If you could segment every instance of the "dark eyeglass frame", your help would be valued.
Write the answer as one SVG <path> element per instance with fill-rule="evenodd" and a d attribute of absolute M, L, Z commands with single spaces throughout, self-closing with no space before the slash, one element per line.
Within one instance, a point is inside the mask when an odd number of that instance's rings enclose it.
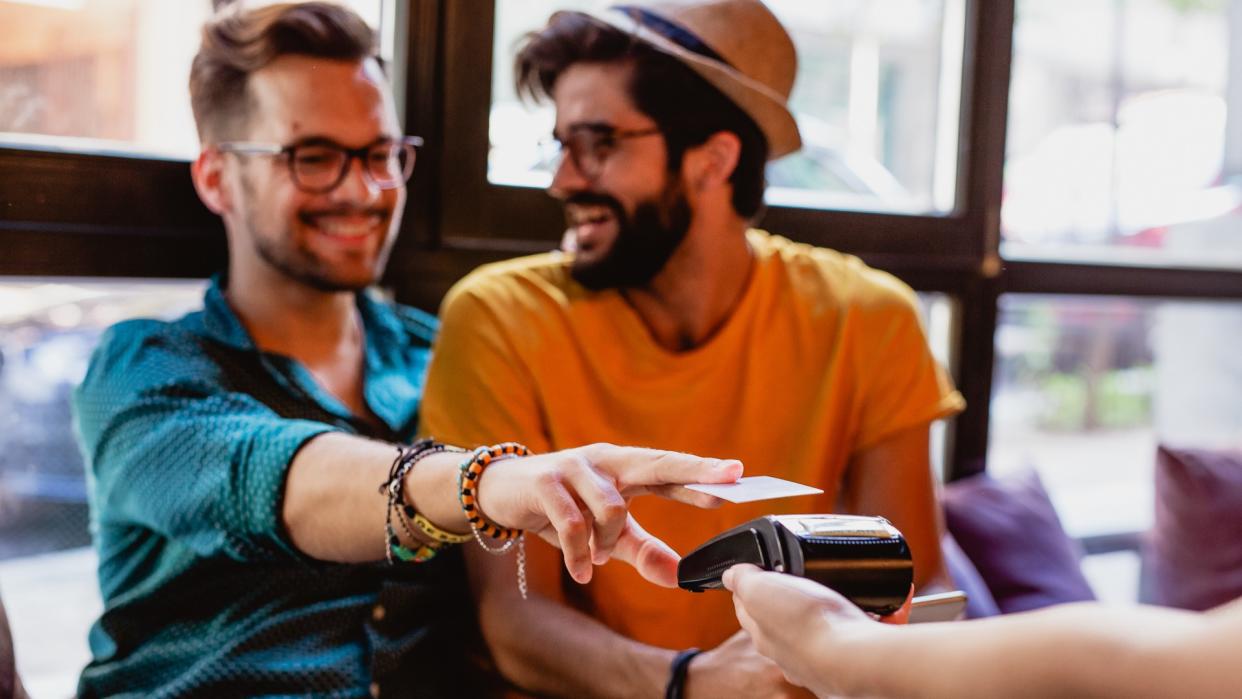
<path fill-rule="evenodd" d="M 608 123 L 585 123 L 571 125 L 565 138 L 554 134 L 552 140 L 558 150 L 557 160 L 552 164 L 559 165 L 560 159 L 568 154 L 577 171 L 587 180 L 596 180 L 602 173 L 607 160 L 615 151 L 620 141 L 664 133 L 659 126 L 630 129 L 620 129 Z"/>
<path fill-rule="evenodd" d="M 349 149 L 327 139 L 311 139 L 287 145 L 245 141 L 223 142 L 216 145 L 215 149 L 226 153 L 280 157 L 284 159 L 289 170 L 291 180 L 297 188 L 307 193 L 320 194 L 332 191 L 344 181 L 355 158 L 362 162 L 365 175 L 370 182 L 381 189 L 393 189 L 403 186 L 412 175 L 417 157 L 417 148 L 424 144 L 424 140 L 417 136 L 405 136 L 395 139 L 381 139 L 362 147 Z M 298 175 L 297 156 L 300 149 L 326 149 L 343 155 L 339 170 L 330 184 L 315 186 L 307 185 L 304 181 L 305 173 Z M 403 158 L 401 176 L 395 180 L 377 176 L 369 164 L 372 152 L 381 147 L 399 147 L 396 157 Z"/>

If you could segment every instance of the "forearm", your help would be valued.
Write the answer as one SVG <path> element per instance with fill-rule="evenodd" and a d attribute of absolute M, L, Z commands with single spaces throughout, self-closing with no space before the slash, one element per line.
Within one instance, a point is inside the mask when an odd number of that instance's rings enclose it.
<path fill-rule="evenodd" d="M 518 597 L 500 609 L 486 605 L 480 608 L 481 625 L 498 667 L 508 680 L 528 691 L 547 696 L 605 699 L 662 697 L 674 651 L 646 645 L 621 636 L 584 614 L 533 593 L 526 601 Z"/>
<path fill-rule="evenodd" d="M 507 557 L 492 557 L 474 546 L 467 547 L 466 558 L 479 608 L 478 616 L 485 640 L 501 673 L 514 684 L 530 692 L 553 697 L 633 698 L 662 697 L 674 652 L 636 642 L 612 631 L 601 623 L 538 590 L 545 589 L 553 596 L 560 579 L 559 562 L 554 567 L 532 547 L 528 573 L 531 589 L 528 600 L 518 594 L 513 561 Z"/>
<path fill-rule="evenodd" d="M 386 554 L 384 528 L 389 496 L 380 489 L 397 454 L 395 445 L 340 433 L 326 433 L 311 440 L 298 453 L 289 467 L 282 506 L 283 522 L 292 544 L 304 553 L 319 560 L 348 563 L 382 560 Z M 420 460 L 406 477 L 405 500 L 436 525 L 448 531 L 465 532 L 469 530 L 457 498 L 457 479 L 461 454 L 432 454 Z"/>
<path fill-rule="evenodd" d="M 1225 687 L 1235 688 L 1242 679 L 1234 669 L 1232 683 L 1210 674 L 1237 663 L 1204 663 L 1203 653 L 1220 652 L 1194 647 L 1206 621 L 1190 613 L 1151 608 L 1112 608 L 1085 603 L 1040 612 L 961 623 L 930 624 L 899 628 L 870 625 L 835 635 L 833 646 L 840 661 L 826 664 L 821 680 L 841 685 L 851 696 L 948 698 L 997 697 L 1226 696 Z M 818 653 L 828 650 L 817 641 Z"/>
<path fill-rule="evenodd" d="M 863 515 L 879 515 L 887 518 L 903 533 L 911 550 L 914 566 L 914 582 L 917 590 L 933 589 L 947 582 L 940 542 L 943 524 L 928 455 L 928 426 L 922 425 L 902 431 L 871 447 L 857 452 L 852 456 L 843 487 L 843 503 L 848 512 Z"/>

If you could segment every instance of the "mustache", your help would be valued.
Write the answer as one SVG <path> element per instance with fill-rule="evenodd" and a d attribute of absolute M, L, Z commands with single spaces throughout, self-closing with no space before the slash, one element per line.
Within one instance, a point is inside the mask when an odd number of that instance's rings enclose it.
<path fill-rule="evenodd" d="M 562 200 L 562 206 L 568 206 L 572 205 L 589 206 L 598 205 L 607 206 L 616 210 L 622 210 L 622 205 L 618 200 L 608 194 L 584 191 L 575 193 Z"/>

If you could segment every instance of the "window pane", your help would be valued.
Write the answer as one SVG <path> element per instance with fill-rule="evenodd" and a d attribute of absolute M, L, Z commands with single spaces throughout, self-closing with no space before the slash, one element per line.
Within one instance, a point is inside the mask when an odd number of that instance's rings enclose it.
<path fill-rule="evenodd" d="M 1207 448 L 1242 444 L 1242 333 L 1242 304 L 1138 300 L 1125 297 L 1002 296 L 996 344 L 997 359 L 991 413 L 988 471 L 1001 475 L 1032 467 L 1038 471 L 1070 535 L 1076 538 L 1145 531 L 1153 520 L 1154 468 L 1157 443 Z M 1138 571 L 1132 562 L 1105 566 L 1095 560 L 1096 569 Z M 1137 582 L 1109 576 L 1108 585 L 1137 589 Z"/>
<path fill-rule="evenodd" d="M 89 534 L 84 470 L 71 422 L 70 395 L 84 374 L 92 350 L 106 326 L 128 317 L 173 317 L 201 305 L 202 282 L 81 282 L 0 280 L 0 419 L 6 428 L 0 431 L 0 585 L 16 641 L 19 670 L 32 696 L 70 696 L 75 690 L 77 673 L 87 660 L 86 631 L 100 607 Z"/>
<path fill-rule="evenodd" d="M 948 370 L 956 366 L 956 358 L 953 354 L 953 331 L 957 321 L 959 309 L 956 299 L 943 293 L 927 292 L 917 292 L 924 326 L 930 348 L 936 360 Z M 943 481 L 946 476 L 945 467 L 949 460 L 947 432 L 949 423 L 943 419 L 932 424 L 930 437 L 931 465 L 934 473 Z"/>
<path fill-rule="evenodd" d="M 828 4 L 789 0 L 771 0 L 767 3 L 791 32 L 799 52 L 799 74 L 791 102 L 804 138 L 804 150 L 769 167 L 769 203 L 820 208 L 844 208 L 917 213 L 950 211 L 954 204 L 965 0 L 842 0 Z M 599 9 L 613 4 L 613 0 L 497 0 L 491 123 L 490 181 L 508 185 L 547 186 L 551 174 L 542 166 L 538 142 L 550 135 L 553 119 L 550 107 L 534 108 L 517 101 L 512 84 L 512 53 L 522 34 L 541 27 L 555 9 Z"/>
<path fill-rule="evenodd" d="M 181 158 L 192 158 L 198 150 L 187 85 L 191 60 L 198 47 L 200 31 L 211 10 L 211 0 L 23 0 L 19 2 L 0 0 L 0 143 L 54 147 L 82 151 L 114 151 Z M 380 26 L 382 0 L 353 0 L 349 2 L 372 26 Z"/>
<path fill-rule="evenodd" d="M 1242 237 L 1236 234 L 1242 200 L 1242 144 L 1236 124 L 1242 92 L 1242 71 L 1230 68 L 1230 39 L 1242 26 L 1242 5 L 1221 0 L 1018 0 L 1015 33 L 1003 209 L 1003 251 L 1007 256 L 1135 263 L 1242 266 Z"/>

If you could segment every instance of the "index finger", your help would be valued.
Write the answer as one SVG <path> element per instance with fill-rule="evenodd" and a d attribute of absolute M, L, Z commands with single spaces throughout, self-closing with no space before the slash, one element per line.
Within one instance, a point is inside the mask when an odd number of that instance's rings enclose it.
<path fill-rule="evenodd" d="M 614 477 L 622 487 L 631 486 L 703 483 L 733 483 L 741 477 L 743 468 L 739 460 L 707 458 L 676 452 L 642 448 L 622 447 L 601 444 L 584 447 L 582 452 L 596 468 Z"/>
<path fill-rule="evenodd" d="M 621 494 L 627 498 L 649 494 L 680 502 L 704 509 L 715 509 L 727 503 L 727 501 L 712 495 L 698 491 L 689 489 L 681 485 L 670 485 L 646 486 L 629 486 Z"/>

